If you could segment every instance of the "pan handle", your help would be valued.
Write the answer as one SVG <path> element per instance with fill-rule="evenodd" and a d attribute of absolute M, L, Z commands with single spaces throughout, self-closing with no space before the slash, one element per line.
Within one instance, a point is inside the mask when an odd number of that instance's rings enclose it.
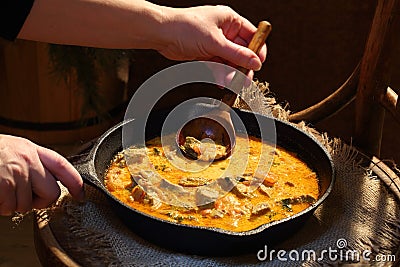
<path fill-rule="evenodd" d="M 84 183 L 99 189 L 103 191 L 105 188 L 103 184 L 98 180 L 91 167 L 91 159 L 89 155 L 89 153 L 85 154 L 83 154 L 76 156 L 69 157 L 68 159 L 73 166 L 74 166 L 81 176 L 83 180 Z"/>

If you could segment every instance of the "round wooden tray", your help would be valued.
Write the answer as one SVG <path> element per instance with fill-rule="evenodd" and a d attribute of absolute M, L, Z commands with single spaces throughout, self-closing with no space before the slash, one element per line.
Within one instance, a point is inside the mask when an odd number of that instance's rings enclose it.
<path fill-rule="evenodd" d="M 35 213 L 34 220 L 33 222 L 34 226 L 33 230 L 34 234 L 34 241 L 36 249 L 36 252 L 40 261 L 43 266 L 61 266 L 76 267 L 80 265 L 75 262 L 62 247 L 56 238 L 47 220 L 42 218 L 47 215 L 45 211 L 39 211 Z"/>
<path fill-rule="evenodd" d="M 34 240 L 38 257 L 43 266 L 66 266 L 71 267 L 80 266 L 68 253 L 62 246 L 58 240 L 46 218 L 47 214 L 46 211 L 36 211 L 34 218 Z M 400 200 L 400 180 L 398 175 L 386 164 L 374 156 L 370 161 L 369 159 L 368 168 L 387 185 L 388 189 Z M 395 253 L 396 259 L 396 263 L 391 262 L 389 266 L 395 266 L 399 265 L 400 251 L 399 247 Z M 365 157 L 363 157 L 364 161 L 365 163 Z"/>

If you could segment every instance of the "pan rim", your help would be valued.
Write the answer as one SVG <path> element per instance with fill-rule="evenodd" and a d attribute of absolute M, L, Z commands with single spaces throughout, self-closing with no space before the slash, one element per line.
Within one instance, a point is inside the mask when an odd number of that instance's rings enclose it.
<path fill-rule="evenodd" d="M 147 214 L 128 205 L 118 199 L 109 192 L 104 185 L 104 183 L 97 177 L 95 162 L 97 152 L 101 146 L 110 135 L 126 124 L 133 122 L 134 119 L 125 120 L 112 127 L 101 136 L 98 139 L 94 146 L 89 153 L 89 159 L 88 164 L 89 174 L 102 185 L 97 187 L 110 198 L 114 201 L 133 212 L 149 219 L 186 229 L 201 231 L 212 232 L 233 237 L 248 236 L 259 234 L 275 226 L 308 214 L 313 214 L 313 211 L 321 205 L 330 194 L 333 188 L 336 178 L 336 172 L 333 160 L 329 152 L 314 136 L 307 132 L 302 131 L 294 125 L 280 119 L 241 109 L 233 109 L 242 112 L 249 113 L 275 120 L 276 122 L 284 124 L 286 127 L 290 127 L 311 139 L 318 148 L 321 149 L 329 162 L 331 173 L 331 181 L 323 194 L 318 198 L 316 202 L 300 212 L 285 218 L 260 225 L 252 229 L 244 231 L 231 231 L 215 227 L 209 227 L 183 224 L 163 219 Z"/>

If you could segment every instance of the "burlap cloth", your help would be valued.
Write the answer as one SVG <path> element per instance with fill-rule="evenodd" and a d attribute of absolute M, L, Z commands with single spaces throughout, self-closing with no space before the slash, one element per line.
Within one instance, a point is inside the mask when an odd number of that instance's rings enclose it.
<path fill-rule="evenodd" d="M 276 266 L 304 266 L 337 265 L 356 261 L 356 265 L 387 266 L 393 265 L 393 258 L 388 259 L 388 255 L 393 255 L 399 250 L 400 238 L 400 228 L 399 191 L 396 187 L 392 190 L 367 168 L 360 166 L 356 160 L 357 151 L 336 139 L 331 139 L 325 134 L 321 134 L 302 123 L 296 125 L 302 130 L 315 134 L 332 156 L 337 173 L 336 180 L 332 193 L 300 230 L 288 239 L 276 245 L 273 249 L 286 251 L 286 262 L 278 258 L 276 253 L 272 259 L 258 260 L 256 251 L 252 254 L 241 255 L 233 257 L 208 257 L 180 254 L 153 245 L 134 234 L 116 217 L 102 193 L 88 186 L 86 188 L 86 203 L 75 203 L 65 190 L 55 206 L 40 215 L 47 220 L 55 236 L 63 248 L 75 261 L 83 266 L 251 266 L 255 265 Z M 271 112 L 275 116 L 283 120 L 287 120 L 289 112 L 276 103 L 268 94 L 260 95 L 259 90 L 243 92 L 242 97 L 257 104 L 260 108 L 257 112 Z M 356 251 L 360 254 L 359 260 L 356 256 L 340 257 L 339 251 Z M 317 257 L 301 258 L 301 252 L 315 250 Z M 371 251 L 370 261 L 364 260 L 361 253 L 367 250 Z M 387 256 L 384 262 L 373 261 L 377 255 Z M 322 253 L 330 248 L 338 251 L 330 256 Z M 256 85 L 267 94 L 267 83 Z M 288 253 L 293 250 L 298 251 L 291 254 L 295 261 L 289 258 Z M 246 108 L 240 101 L 236 106 Z M 343 239 L 347 245 L 343 248 Z"/>

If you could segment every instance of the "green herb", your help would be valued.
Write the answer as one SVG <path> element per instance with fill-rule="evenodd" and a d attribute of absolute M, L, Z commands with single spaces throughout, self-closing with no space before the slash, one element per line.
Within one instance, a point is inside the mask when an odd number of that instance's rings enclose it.
<path fill-rule="evenodd" d="M 184 216 L 180 215 L 177 211 L 171 210 L 172 211 L 167 211 L 163 212 L 164 214 L 177 221 L 177 222 L 181 222 L 185 219 Z"/>
<path fill-rule="evenodd" d="M 268 213 L 267 214 L 267 215 L 270 220 L 275 216 L 277 215 L 277 212 L 273 211 L 272 211 Z"/>
<path fill-rule="evenodd" d="M 118 166 L 120 168 L 124 168 L 128 165 L 126 165 L 126 161 L 123 159 L 119 161 Z"/>
<path fill-rule="evenodd" d="M 161 152 L 160 151 L 160 150 L 154 147 L 153 150 L 153 154 L 159 156 Z"/>
<path fill-rule="evenodd" d="M 293 211 L 291 203 L 291 200 L 289 199 L 283 199 L 281 202 L 284 209 L 290 212 L 292 212 Z"/>
<path fill-rule="evenodd" d="M 175 220 L 180 223 L 185 219 L 183 216 L 178 216 L 174 217 Z"/>
<path fill-rule="evenodd" d="M 164 164 L 160 164 L 162 165 L 155 165 L 155 169 L 158 170 L 165 171 L 167 168 L 168 167 Z"/>
<path fill-rule="evenodd" d="M 167 169 L 167 166 L 164 164 L 161 165 L 161 170 L 164 171 Z"/>
<path fill-rule="evenodd" d="M 305 195 L 301 196 L 302 200 L 302 202 L 308 203 L 309 204 L 313 204 L 316 200 L 311 196 L 307 195 L 303 196 Z"/>

